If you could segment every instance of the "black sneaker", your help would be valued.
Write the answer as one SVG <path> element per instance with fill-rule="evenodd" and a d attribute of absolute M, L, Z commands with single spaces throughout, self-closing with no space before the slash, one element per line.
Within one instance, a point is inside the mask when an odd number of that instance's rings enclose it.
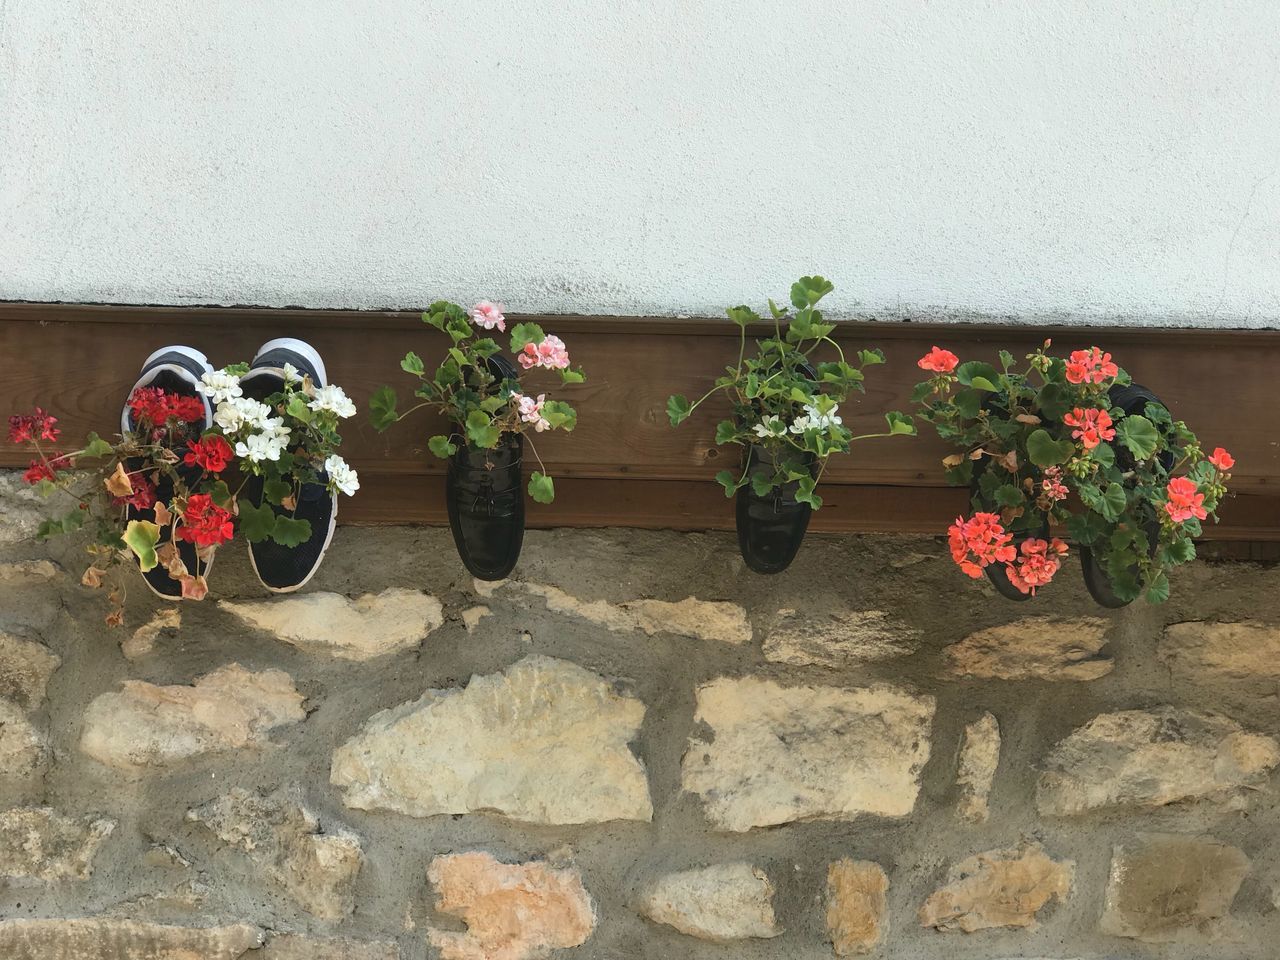
<path fill-rule="evenodd" d="M 137 427 L 128 400 L 139 387 L 159 388 L 171 393 L 200 398 L 204 408 L 204 421 L 190 425 L 194 439 L 212 426 L 212 410 L 208 400 L 198 388 L 201 377 L 212 369 L 204 354 L 190 346 L 172 345 L 157 350 L 144 361 L 141 374 L 126 398 L 121 417 L 121 432 L 131 432 Z M 164 599 L 178 601 L 182 599 L 181 583 L 170 576 L 166 568 L 161 565 L 142 573 L 145 582 L 156 595 Z M 180 557 L 190 572 L 195 573 L 197 568 L 196 547 L 192 544 L 181 540 L 176 542 Z M 127 505 L 125 519 L 155 522 L 155 510 Z M 158 502 L 169 503 L 174 495 L 173 482 L 162 477 L 157 485 L 156 496 Z M 189 468 L 179 464 L 176 470 L 190 486 L 199 480 L 201 472 L 198 467 Z M 171 541 L 171 526 L 162 526 L 157 548 Z M 199 563 L 200 573 L 205 576 L 212 565 L 212 559 Z M 138 469 L 143 465 L 135 461 L 126 466 L 130 470 Z"/>
<path fill-rule="evenodd" d="M 449 461 L 446 488 L 447 510 L 456 547 L 466 568 L 478 579 L 492 581 L 505 579 L 515 567 L 521 550 L 525 527 L 525 508 L 522 467 L 523 435 L 505 433 L 495 449 L 478 448 L 456 435 L 450 439 L 458 448 Z M 502 355 L 488 358 L 490 372 L 501 381 L 519 378 L 516 369 Z"/>
<path fill-rule="evenodd" d="M 288 593 L 298 590 L 310 580 L 318 569 L 333 538 L 337 512 L 337 494 L 330 491 L 325 482 L 303 484 L 294 510 L 268 504 L 277 515 L 289 514 L 292 518 L 307 520 L 311 527 L 311 539 L 295 547 L 284 546 L 269 539 L 249 544 L 250 559 L 258 579 L 272 593 Z M 291 338 L 279 338 L 262 345 L 252 363 L 250 371 L 240 379 L 244 396 L 259 400 L 284 389 L 285 363 L 310 378 L 317 387 L 328 385 L 324 363 L 316 350 L 304 341 Z M 264 482 L 262 478 L 249 476 L 239 495 L 252 505 L 260 507 L 264 501 Z"/>

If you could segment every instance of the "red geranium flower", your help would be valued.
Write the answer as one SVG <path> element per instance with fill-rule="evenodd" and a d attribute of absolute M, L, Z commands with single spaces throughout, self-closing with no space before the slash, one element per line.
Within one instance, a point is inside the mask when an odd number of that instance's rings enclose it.
<path fill-rule="evenodd" d="M 1065 415 L 1062 420 L 1066 425 L 1076 428 L 1072 433 L 1072 438 L 1081 440 L 1085 450 L 1096 448 L 1101 441 L 1109 441 L 1115 437 L 1115 430 L 1111 428 L 1113 422 L 1108 412 L 1104 410 L 1092 408 L 1085 409 L 1075 408 L 1072 412 Z"/>
<path fill-rule="evenodd" d="M 184 455 L 183 462 L 188 466 L 198 466 L 209 472 L 218 473 L 225 469 L 233 454 L 233 450 L 225 438 L 217 434 L 211 434 L 196 441 L 188 441 L 189 452 Z"/>
<path fill-rule="evenodd" d="M 1105 353 L 1095 346 L 1089 349 L 1072 352 L 1066 366 L 1066 379 L 1073 384 L 1093 383 L 1099 384 L 1118 375 L 1118 367 L 1112 360 L 1110 353 Z"/>
<path fill-rule="evenodd" d="M 208 494 L 192 494 L 188 499 L 182 522 L 178 527 L 176 533 L 178 538 L 202 547 L 215 546 L 233 538 L 234 530 L 231 515 L 228 511 L 217 506 Z"/>
<path fill-rule="evenodd" d="M 129 477 L 133 490 L 132 494 L 126 497 L 114 497 L 112 503 L 116 506 L 130 505 L 137 509 L 149 509 L 156 504 L 156 486 L 143 474 L 139 473 Z"/>
<path fill-rule="evenodd" d="M 199 397 L 177 394 L 155 387 L 142 387 L 135 390 L 127 402 L 136 420 L 141 424 L 147 424 L 153 427 L 162 427 L 171 419 L 184 423 L 198 422 L 204 419 L 204 403 Z"/>
<path fill-rule="evenodd" d="M 52 481 L 57 479 L 58 471 L 74 467 L 74 461 L 61 453 L 54 453 L 48 457 L 47 462 L 40 460 L 32 460 L 23 475 L 24 482 L 34 485 L 45 479 Z"/>
<path fill-rule="evenodd" d="M 58 422 L 57 418 L 47 414 L 41 407 L 36 407 L 31 415 L 14 415 L 9 417 L 9 440 L 13 443 L 31 442 L 37 438 L 53 442 L 57 442 L 61 431 L 53 425 Z"/>
<path fill-rule="evenodd" d="M 1178 477 L 1170 480 L 1167 487 L 1168 500 L 1164 505 L 1164 509 L 1174 522 L 1181 523 L 1194 517 L 1202 520 L 1207 518 L 1207 513 L 1203 507 L 1204 494 L 1198 492 L 1198 485 L 1188 477 Z"/>
<path fill-rule="evenodd" d="M 1226 472 L 1233 468 L 1235 461 L 1233 457 L 1222 447 L 1217 447 L 1208 459 L 1210 463 L 1221 471 Z"/>
<path fill-rule="evenodd" d="M 960 361 L 956 355 L 935 345 L 930 351 L 917 362 L 918 368 L 943 374 L 951 373 Z"/>

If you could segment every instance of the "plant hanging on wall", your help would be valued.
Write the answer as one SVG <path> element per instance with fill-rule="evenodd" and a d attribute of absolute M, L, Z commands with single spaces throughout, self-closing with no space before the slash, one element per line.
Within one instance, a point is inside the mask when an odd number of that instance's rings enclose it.
<path fill-rule="evenodd" d="M 577 422 L 576 410 L 566 402 L 549 398 L 543 389 L 522 386 L 520 373 L 554 375 L 565 386 L 586 382 L 582 369 L 571 367 L 565 342 L 533 323 L 515 323 L 510 333 L 510 349 L 520 369 L 504 356 L 497 341 L 482 332 L 507 330 L 501 306 L 483 300 L 469 310 L 451 302 L 437 301 L 421 316 L 424 322 L 446 335 L 451 342 L 437 366 L 429 371 L 424 360 L 412 351 L 405 356 L 400 367 L 421 382 L 413 394 L 420 402 L 404 412 L 397 412 L 397 395 L 389 385 L 379 389 L 370 402 L 373 426 L 380 432 L 419 408 L 433 409 L 451 422 L 452 431 L 428 438 L 429 451 L 448 462 L 446 503 L 455 542 L 467 570 L 482 580 L 502 580 L 512 571 L 518 559 L 524 536 L 523 453 L 526 437 L 540 468 L 529 473 L 528 494 L 539 503 L 552 503 L 556 489 L 532 442 L 532 434 L 558 429 L 572 432 Z"/>
<path fill-rule="evenodd" d="M 853 441 L 916 433 L 911 418 L 895 411 L 886 414 L 887 431 L 856 436 L 845 425 L 839 408 L 853 391 L 863 392 L 864 368 L 885 362 L 881 351 L 861 349 L 852 363 L 830 335 L 836 326 L 825 321 L 817 305 L 834 287 L 826 278 L 804 276 L 791 287 L 791 311 L 769 300 L 774 334 L 754 341 L 754 354 L 747 352 L 748 327 L 762 320 L 749 306 L 728 307 L 727 314 L 739 328 L 739 357 L 697 401 L 675 394 L 668 399 L 667 410 L 672 426 L 678 426 L 712 396 L 721 395 L 730 403 L 732 415 L 718 423 L 714 440 L 720 445 L 735 444 L 742 448 L 741 467 L 719 471 L 716 477 L 729 497 L 736 497 L 737 530 L 742 555 L 750 568 L 761 573 L 779 573 L 791 564 L 801 545 L 812 511 L 823 504 L 817 488 L 831 455 L 849 453 Z M 833 358 L 819 362 L 814 355 L 825 346 Z"/>
<path fill-rule="evenodd" d="M 960 363 L 955 354 L 935 346 L 917 365 L 933 375 L 914 389 L 921 417 L 934 424 L 939 436 L 961 450 L 942 461 L 949 481 L 970 488 L 973 514 L 959 517 L 948 532 L 953 559 L 970 577 L 988 576 L 1002 594 L 1016 600 L 1028 599 L 1054 578 L 1069 547 L 1051 531 L 1061 527 L 1079 548 L 1087 588 L 1101 605 L 1117 608 L 1141 596 L 1156 604 L 1169 597 L 1168 570 L 1195 557 L 1193 538 L 1202 534 L 1202 521 L 1215 517 L 1235 460 L 1221 447 L 1206 457 L 1194 433 L 1181 421 L 1175 421 L 1154 393 L 1136 384 L 1100 347 L 1074 351 L 1066 359 L 1048 355 L 1049 340 L 1017 370 L 1014 356 L 1001 350 L 998 367 L 979 361 Z"/>

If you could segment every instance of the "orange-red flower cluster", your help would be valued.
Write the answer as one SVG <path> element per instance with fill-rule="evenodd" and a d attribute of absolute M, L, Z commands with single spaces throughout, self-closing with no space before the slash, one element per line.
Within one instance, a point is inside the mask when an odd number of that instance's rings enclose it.
<path fill-rule="evenodd" d="M 1089 349 L 1072 352 L 1066 365 L 1066 379 L 1073 384 L 1093 383 L 1100 384 L 1118 375 L 1118 367 L 1112 360 L 1112 354 L 1103 352 L 1096 346 Z"/>
<path fill-rule="evenodd" d="M 1181 523 L 1193 518 L 1204 520 L 1208 516 L 1203 506 L 1204 494 L 1199 492 L 1197 484 L 1188 477 L 1176 477 L 1169 481 L 1166 492 L 1168 499 L 1164 506 L 1165 511 L 1175 523 Z"/>
<path fill-rule="evenodd" d="M 1222 447 L 1217 447 L 1207 461 L 1224 473 L 1234 468 L 1235 463 L 1234 458 Z"/>
<path fill-rule="evenodd" d="M 1017 554 L 1012 544 L 1012 535 L 1005 530 L 998 514 L 978 512 L 971 518 L 958 517 L 948 530 L 949 545 L 953 559 L 960 568 L 971 577 L 978 578 L 983 575 L 983 568 L 995 562 L 1012 562 Z"/>
<path fill-rule="evenodd" d="M 1008 579 L 1021 593 L 1034 595 L 1037 588 L 1048 584 L 1061 567 L 1061 559 L 1068 551 L 1067 545 L 1060 539 L 1055 537 L 1050 541 L 1035 538 L 1026 540 L 1021 544 L 1019 557 L 1006 567 Z"/>
<path fill-rule="evenodd" d="M 954 353 L 942 349 L 935 345 L 928 353 L 917 362 L 918 368 L 942 374 L 951 373 L 957 366 L 959 359 Z"/>
<path fill-rule="evenodd" d="M 147 424 L 153 427 L 161 427 L 171 420 L 175 420 L 181 423 L 192 423 L 204 420 L 205 408 L 203 400 L 199 397 L 177 394 L 155 387 L 140 387 L 129 396 L 128 404 L 135 420 L 140 424 Z"/>
<path fill-rule="evenodd" d="M 182 521 L 175 532 L 178 538 L 202 547 L 215 546 L 230 540 L 234 534 L 232 518 L 229 512 L 213 503 L 212 498 L 206 494 L 193 494 L 188 498 Z"/>
<path fill-rule="evenodd" d="M 224 470 L 233 456 L 233 450 L 225 438 L 216 434 L 211 434 L 196 441 L 187 441 L 188 451 L 183 458 L 185 466 L 198 466 L 204 470 L 213 473 L 218 473 Z"/>
<path fill-rule="evenodd" d="M 1108 411 L 1094 408 L 1076 408 L 1062 418 L 1067 426 L 1073 427 L 1072 438 L 1082 441 L 1085 450 L 1096 448 L 1103 441 L 1109 441 L 1115 437 L 1115 431 L 1112 427 L 1113 422 Z"/>

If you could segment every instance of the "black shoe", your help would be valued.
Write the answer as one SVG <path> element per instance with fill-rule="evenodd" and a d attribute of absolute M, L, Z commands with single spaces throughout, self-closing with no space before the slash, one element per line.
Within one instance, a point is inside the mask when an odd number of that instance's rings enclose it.
<path fill-rule="evenodd" d="M 1114 591 L 1110 575 L 1088 546 L 1082 544 L 1079 548 L 1083 578 L 1088 591 L 1095 601 L 1104 608 L 1117 609 L 1126 606 L 1133 601 L 1120 598 Z M 1162 403 L 1151 390 L 1133 383 L 1126 386 L 1115 385 L 1110 388 L 1108 393 L 1111 406 L 1120 408 L 1128 415 L 1143 413 L 1148 403 Z M 1117 466 L 1124 471 L 1132 470 L 1135 465 L 1132 455 L 1121 443 L 1114 444 Z M 1150 555 L 1154 557 L 1158 544 L 1160 526 L 1158 520 L 1148 524 L 1145 531 L 1148 539 Z M 1167 471 L 1173 467 L 1173 453 L 1166 451 L 1161 456 L 1161 462 Z M 1138 568 L 1134 567 L 1129 571 L 1136 579 L 1139 573 Z"/>
<path fill-rule="evenodd" d="M 212 411 L 208 400 L 198 388 L 202 375 L 213 370 L 204 354 L 189 346 L 173 345 L 156 350 L 144 362 L 140 376 L 129 393 L 129 397 L 141 387 L 158 388 L 174 394 L 198 397 L 204 405 L 204 421 L 191 424 L 191 439 L 196 439 L 212 425 Z M 149 588 L 162 599 L 177 601 L 182 599 L 181 583 L 170 576 L 163 564 L 141 574 Z M 193 575 L 197 569 L 196 546 L 180 539 L 176 544 L 182 561 Z M 173 481 L 161 476 L 156 486 L 156 502 L 170 503 L 175 493 Z M 126 519 L 155 523 L 155 509 L 144 509 L 129 505 L 126 509 Z M 121 432 L 132 432 L 136 426 L 127 398 L 121 417 Z M 197 482 L 201 473 L 199 467 L 189 468 L 180 464 L 175 468 L 190 486 Z M 157 549 L 171 541 L 171 526 L 161 526 Z M 212 564 L 212 559 L 198 563 L 201 575 L 206 575 Z M 132 461 L 126 467 L 131 470 L 142 469 L 142 462 Z"/>
<path fill-rule="evenodd" d="M 522 465 L 523 435 L 503 434 L 496 449 L 477 448 L 458 435 L 451 438 L 458 449 L 449 459 L 446 487 L 447 509 L 456 546 L 464 565 L 478 579 L 489 581 L 505 579 L 515 567 L 521 551 L 525 527 L 525 508 Z M 490 372 L 500 381 L 518 379 L 518 372 L 505 358 L 497 355 L 488 358 Z"/>
<path fill-rule="evenodd" d="M 272 593 L 288 593 L 298 590 L 310 580 L 318 569 L 333 538 L 337 512 L 337 494 L 329 490 L 326 482 L 303 484 L 294 509 L 290 510 L 278 505 L 268 504 L 276 515 L 285 515 L 310 522 L 311 536 L 307 541 L 295 547 L 283 546 L 270 539 L 249 543 L 250 560 L 260 582 Z M 245 396 L 260 400 L 284 389 L 284 364 L 289 363 L 302 375 L 307 375 L 318 388 L 327 385 L 325 366 L 317 351 L 304 341 L 291 338 L 279 338 L 262 345 L 252 363 L 250 371 L 240 379 Z M 261 477 L 249 476 L 239 495 L 256 508 L 264 504 L 264 481 Z"/>
<path fill-rule="evenodd" d="M 755 493 L 750 481 L 757 473 L 772 478 L 776 471 L 775 460 L 768 449 L 752 444 L 746 448 L 748 484 L 736 493 L 736 526 L 741 555 L 750 569 L 760 574 L 774 574 L 782 572 L 792 563 L 802 544 L 812 512 L 810 505 L 795 500 L 799 481 L 792 481 L 773 489 L 763 498 Z M 805 454 L 804 464 L 811 470 L 815 459 L 813 453 Z"/>

